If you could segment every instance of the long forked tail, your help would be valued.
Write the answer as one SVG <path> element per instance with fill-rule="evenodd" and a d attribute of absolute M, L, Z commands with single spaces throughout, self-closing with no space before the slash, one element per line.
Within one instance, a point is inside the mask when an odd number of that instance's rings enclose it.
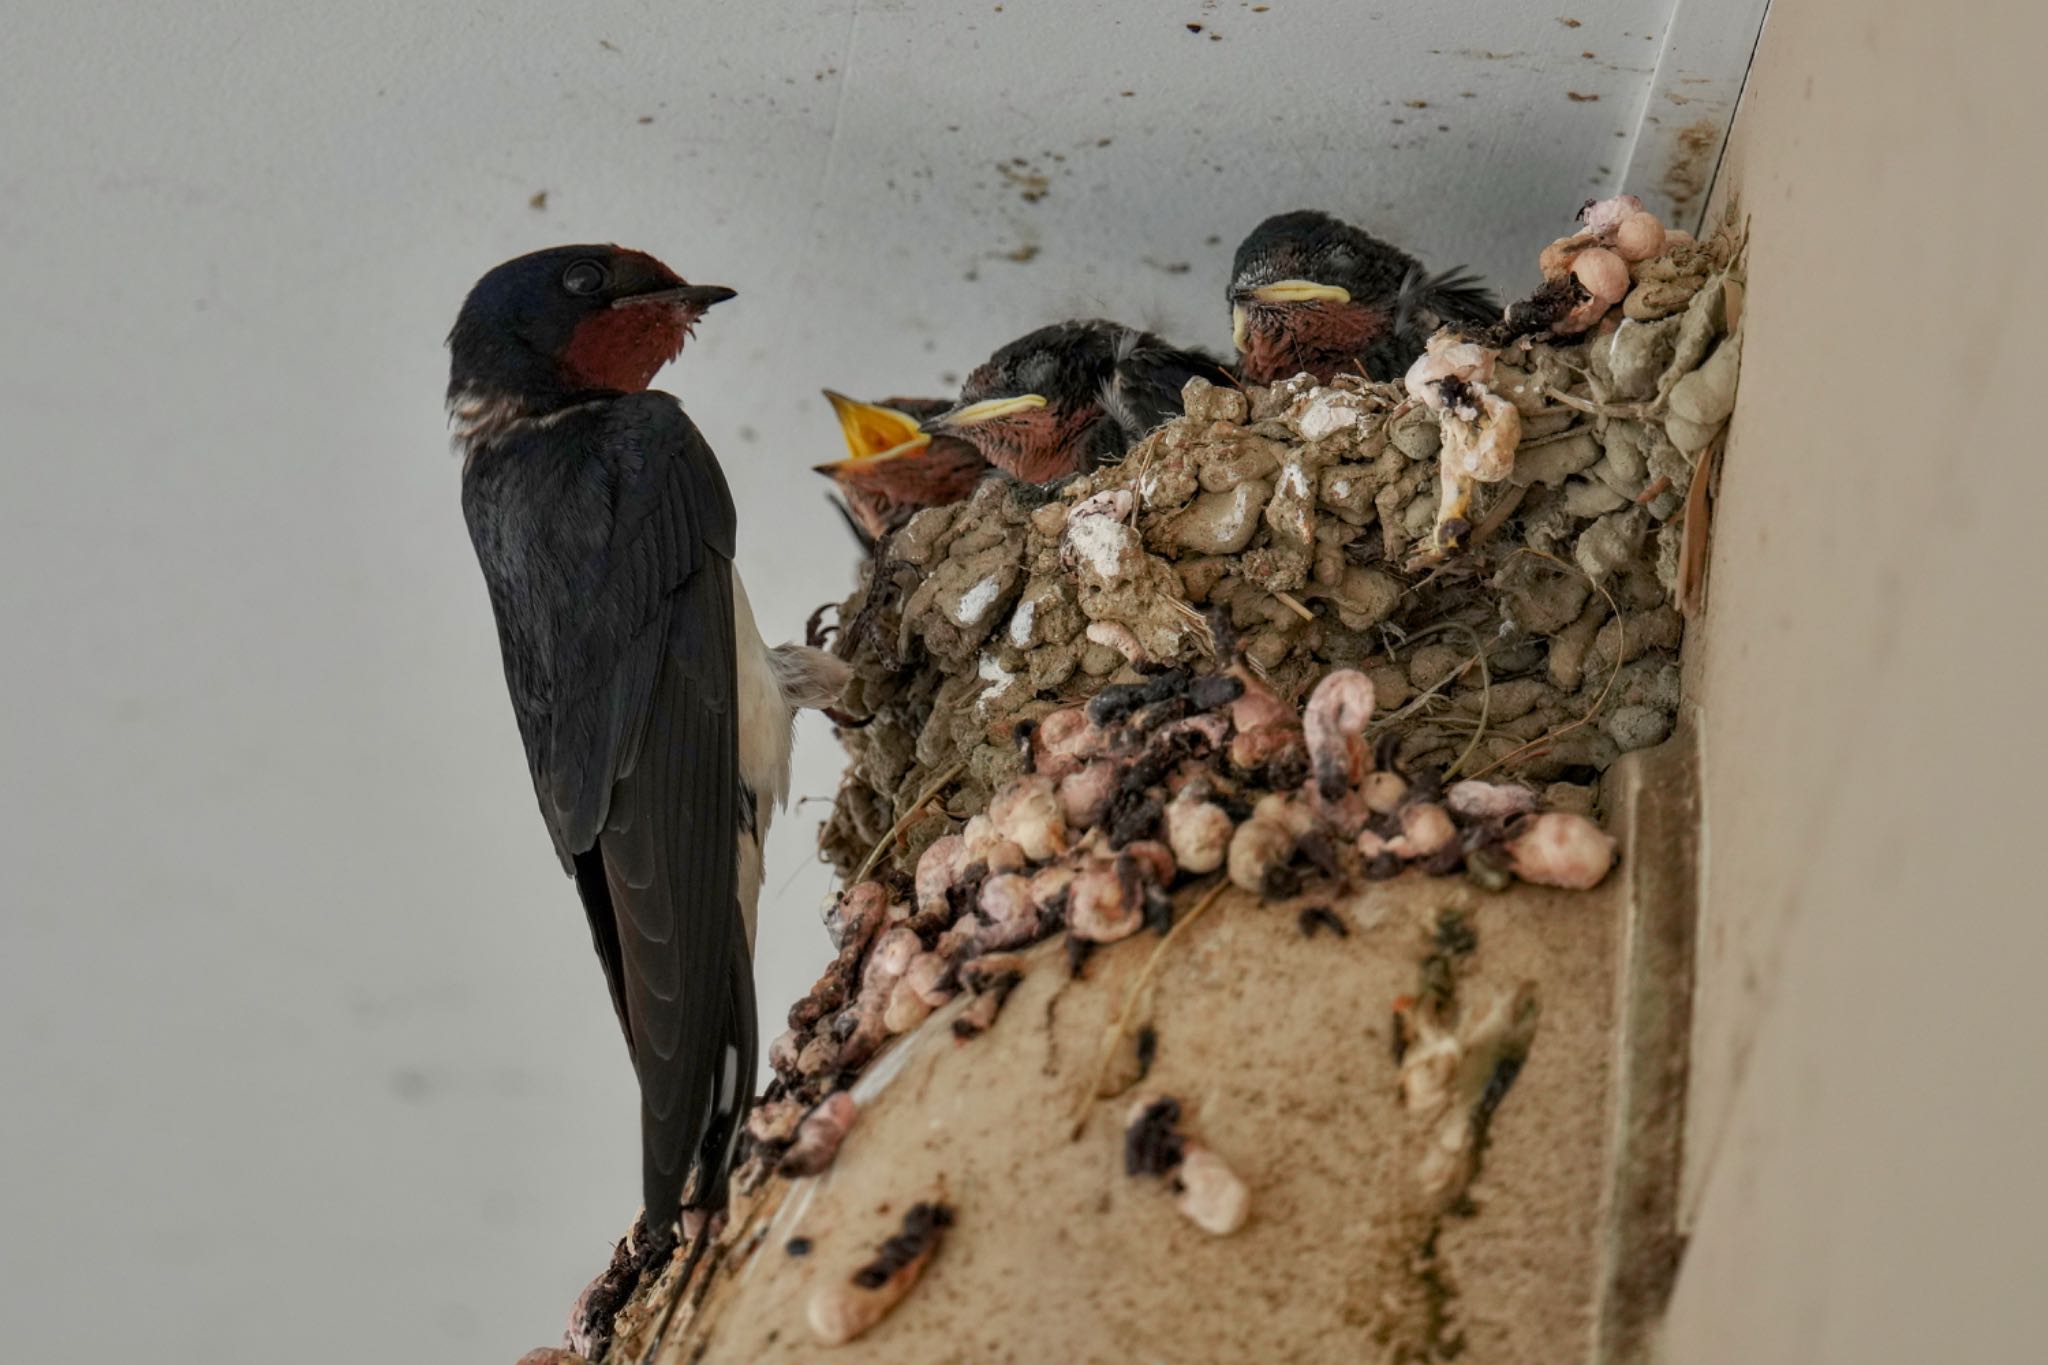
<path fill-rule="evenodd" d="M 734 960 L 727 974 L 728 1028 L 707 1124 L 697 1155 L 697 1176 L 688 1207 L 711 1215 L 723 1210 L 728 1203 L 730 1170 L 745 1115 L 751 1102 L 758 1059 L 758 1032 L 752 962 L 744 940 L 735 940 Z M 717 1234 L 708 1215 L 696 1231 L 641 1357 L 641 1365 L 654 1365 L 667 1331 L 684 1300 L 691 1295 L 691 1281 L 702 1258 Z"/>

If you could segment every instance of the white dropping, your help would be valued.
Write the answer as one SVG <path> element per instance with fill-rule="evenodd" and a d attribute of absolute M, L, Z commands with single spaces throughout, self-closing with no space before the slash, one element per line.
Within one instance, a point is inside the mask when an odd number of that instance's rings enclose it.
<path fill-rule="evenodd" d="M 1011 643 L 1020 648 L 1029 648 L 1038 604 L 1036 598 L 1028 598 L 1021 602 L 1013 614 L 1008 632 Z M 986 662 L 984 662 L 984 676 L 986 676 Z"/>
<path fill-rule="evenodd" d="M 982 579 L 959 598 L 952 616 L 955 624 L 964 627 L 969 627 L 979 622 L 992 605 L 1000 590 L 997 578 L 990 576 Z"/>

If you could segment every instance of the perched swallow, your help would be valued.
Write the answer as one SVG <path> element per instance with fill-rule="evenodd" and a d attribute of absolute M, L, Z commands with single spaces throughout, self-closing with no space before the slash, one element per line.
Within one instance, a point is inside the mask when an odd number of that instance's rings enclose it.
<path fill-rule="evenodd" d="M 1181 413 L 1181 391 L 1188 379 L 1199 376 L 1217 383 L 1235 383 L 1226 367 L 1200 352 L 1177 349 L 1150 333 L 1101 320 L 1070 321 L 1042 328 L 1002 347 L 968 376 L 957 405 L 924 421 L 925 430 L 966 438 L 989 463 L 1024 482 L 1045 483 L 1121 460 L 1128 449 L 1158 425 Z"/>
<path fill-rule="evenodd" d="M 878 403 L 860 402 L 828 389 L 823 392 L 838 417 L 849 453 L 847 459 L 814 467 L 834 481 L 844 502 L 840 508 L 864 546 L 870 547 L 922 508 L 949 504 L 967 498 L 989 467 L 972 444 L 954 435 L 925 432 L 919 423 L 951 407 L 945 399 L 887 398 Z"/>
<path fill-rule="evenodd" d="M 1362 369 L 1375 380 L 1397 380 L 1421 353 L 1427 338 L 1443 325 L 1486 326 L 1501 319 L 1500 304 L 1478 279 L 1461 268 L 1430 276 L 1413 256 L 1321 211 L 1297 211 L 1268 218 L 1237 249 L 1228 294 L 1240 372 L 1247 383 L 1272 384 L 1306 371 L 1325 384 L 1338 372 Z"/>
<path fill-rule="evenodd" d="M 608 245 L 564 246 L 519 257 L 485 274 L 468 296 L 448 341 L 453 356 L 447 398 L 463 463 L 461 504 L 494 610 L 513 708 L 549 836 L 579 893 L 640 1085 L 645 1225 L 658 1244 L 669 1245 L 694 1164 L 691 1208 L 722 1207 L 731 1152 L 754 1079 L 757 1043 L 751 950 L 768 811 L 786 792 L 793 708 L 836 688 L 835 662 L 815 651 L 764 646 L 735 570 L 735 509 L 716 457 L 675 398 L 647 388 L 655 373 L 678 354 L 703 312 L 735 291 L 687 282 L 649 255 Z"/>

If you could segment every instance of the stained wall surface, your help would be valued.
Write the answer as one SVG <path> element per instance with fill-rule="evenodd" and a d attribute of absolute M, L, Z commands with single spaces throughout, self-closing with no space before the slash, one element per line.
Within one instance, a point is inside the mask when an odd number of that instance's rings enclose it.
<path fill-rule="evenodd" d="M 2038 520 L 2048 489 L 2034 407 L 2041 390 L 2032 321 L 2048 303 L 2048 267 L 2023 239 L 1980 234 L 1969 222 L 2033 224 L 2048 210 L 2041 177 L 2013 154 L 2048 128 L 2034 57 L 2048 37 L 2041 10 L 2020 4 L 1949 7 L 1777 0 L 1767 24 L 1723 178 L 1753 222 L 1744 369 L 1716 515 L 1710 610 L 1698 671 L 1706 741 L 1706 877 L 1687 1204 L 1691 1238 L 1666 1336 L 1673 1365 L 2040 1360 L 2040 1234 L 2048 1193 L 2037 1166 L 2045 1096 L 2040 968 L 2048 949 L 2032 793 L 2045 754 L 2032 706 L 2041 679 L 2044 564 Z"/>

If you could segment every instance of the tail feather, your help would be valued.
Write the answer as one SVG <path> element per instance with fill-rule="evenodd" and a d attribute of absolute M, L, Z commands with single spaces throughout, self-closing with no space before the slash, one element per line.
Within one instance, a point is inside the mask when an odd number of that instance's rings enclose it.
<path fill-rule="evenodd" d="M 1486 325 L 1498 321 L 1502 314 L 1502 305 L 1478 274 L 1460 265 L 1422 280 L 1421 291 L 1426 304 L 1446 321 L 1471 325 Z"/>
<path fill-rule="evenodd" d="M 1117 436 L 1115 458 L 1165 422 L 1182 413 L 1181 391 L 1189 380 L 1198 376 L 1216 384 L 1233 382 L 1227 366 L 1200 351 L 1176 348 L 1136 329 L 1125 329 L 1117 339 L 1114 371 L 1098 392 L 1098 401 L 1113 421 Z"/>
<path fill-rule="evenodd" d="M 729 1196 L 728 1179 L 745 1116 L 751 1103 L 759 1058 L 757 1008 L 751 958 L 744 941 L 735 940 L 734 957 L 727 974 L 727 1018 L 726 1040 L 702 1142 L 698 1152 L 698 1178 L 688 1207 L 713 1213 L 725 1207 Z"/>

